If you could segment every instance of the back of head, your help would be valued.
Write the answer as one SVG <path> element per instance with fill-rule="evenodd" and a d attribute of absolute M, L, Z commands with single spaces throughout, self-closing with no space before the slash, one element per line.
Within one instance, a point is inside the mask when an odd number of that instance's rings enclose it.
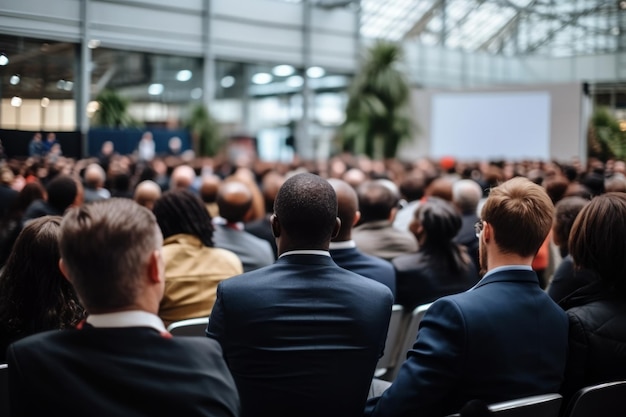
<path fill-rule="evenodd" d="M 444 247 L 452 241 L 460 229 L 462 223 L 460 214 L 450 203 L 445 200 L 435 197 L 431 197 L 423 203 L 419 205 L 414 214 L 414 218 L 423 228 L 426 233 L 426 246 Z"/>
<path fill-rule="evenodd" d="M 495 241 L 502 252 L 515 254 L 521 256 L 526 257 L 535 255 L 549 232 L 551 227 L 554 207 L 548 195 L 542 187 L 523 177 L 515 177 L 492 189 L 482 209 L 481 219 L 493 225 Z"/>
<path fill-rule="evenodd" d="M 453 184 L 451 180 L 447 178 L 440 177 L 433 180 L 429 185 L 426 190 L 426 195 L 433 197 L 437 197 L 448 201 L 452 201 L 453 197 Z"/>
<path fill-rule="evenodd" d="M 286 234 L 292 242 L 303 247 L 320 247 L 328 244 L 335 228 L 337 219 L 337 198 L 332 186 L 324 179 L 316 175 L 308 173 L 301 173 L 288 178 L 279 191 L 275 201 L 274 214 L 280 223 L 282 233 Z"/>
<path fill-rule="evenodd" d="M 463 214 L 472 213 L 476 213 L 477 208 L 483 194 L 483 192 L 479 184 L 475 181 L 467 179 L 463 179 L 455 182 L 452 188 L 453 202 Z"/>
<path fill-rule="evenodd" d="M 569 242 L 569 250 L 577 267 L 588 269 L 597 273 L 602 281 L 622 296 L 626 296 L 626 248 L 626 198 L 626 193 L 606 193 L 595 198 L 583 208 L 576 218 L 572 227 Z"/>
<path fill-rule="evenodd" d="M 223 183 L 219 188 L 217 198 L 217 203 L 219 210 L 220 216 L 232 223 L 243 222 L 248 211 L 252 204 L 253 195 L 247 185 L 236 180 L 230 180 Z"/>
<path fill-rule="evenodd" d="M 334 240 L 341 241 L 346 240 L 350 236 L 350 232 L 352 228 L 356 214 L 359 208 L 358 205 L 358 198 L 356 192 L 353 187 L 343 180 L 335 179 L 329 179 L 328 181 L 335 191 L 337 197 L 338 209 L 337 217 L 341 220 L 341 228 L 339 234 Z"/>
<path fill-rule="evenodd" d="M 413 172 L 404 179 L 402 181 L 399 186 L 400 192 L 403 198 L 410 202 L 420 200 L 424 195 L 426 183 L 426 176 L 421 172 Z"/>
<path fill-rule="evenodd" d="M 191 187 L 195 180 L 196 174 L 194 170 L 191 166 L 187 165 L 180 165 L 173 169 L 170 179 L 170 183 L 169 190 L 180 189 L 187 189 Z"/>
<path fill-rule="evenodd" d="M 364 223 L 372 221 L 385 220 L 389 219 L 392 211 L 399 204 L 399 193 L 387 183 L 391 181 L 383 180 L 372 180 L 364 183 L 357 189 L 357 193 L 359 202 L 359 207 L 362 215 L 361 222 Z"/>
<path fill-rule="evenodd" d="M 556 245 L 558 245 L 563 258 L 568 255 L 568 245 L 569 235 L 574 221 L 584 206 L 586 206 L 590 201 L 580 197 L 567 197 L 559 201 L 555 206 L 555 211 L 553 225 L 553 239 Z"/>
<path fill-rule="evenodd" d="M 220 185 L 222 181 L 220 177 L 216 175 L 207 175 L 202 178 L 200 189 L 200 196 L 203 202 L 208 203 L 212 203 L 216 202 L 218 190 Z"/>
<path fill-rule="evenodd" d="M 58 329 L 74 326 L 83 316 L 83 311 L 79 304 L 72 285 L 64 278 L 58 266 L 60 256 L 59 245 L 61 216 L 44 216 L 28 222 L 16 240 L 0 279 L 0 318 L 9 332 L 15 335 L 26 335 L 45 330 Z"/>
<path fill-rule="evenodd" d="M 114 311 L 132 306 L 142 291 L 141 284 L 152 253 L 161 248 L 162 238 L 155 217 L 149 210 L 129 199 L 113 198 L 106 200 L 100 200 L 84 206 L 73 208 L 67 212 L 62 221 L 60 247 L 61 256 L 74 286 L 85 308 L 91 313 Z"/>
<path fill-rule="evenodd" d="M 200 239 L 205 246 L 213 247 L 213 227 L 211 223 L 211 218 L 202 201 L 194 194 L 187 190 L 172 190 L 164 193 L 162 197 L 155 202 L 153 210 L 162 233 L 165 239 L 176 234 L 186 234 L 195 236 Z"/>
<path fill-rule="evenodd" d="M 274 202 L 280 188 L 283 184 L 285 180 L 284 176 L 274 171 L 271 171 L 263 176 L 261 187 L 265 206 L 266 213 L 271 213 L 273 209 Z"/>
<path fill-rule="evenodd" d="M 103 168 L 99 164 L 93 163 L 86 167 L 84 175 L 85 185 L 90 188 L 95 189 L 102 187 L 104 185 L 106 178 L 106 174 Z"/>
<path fill-rule="evenodd" d="M 79 191 L 77 182 L 73 177 L 65 175 L 58 175 L 47 184 L 46 189 L 48 197 L 48 203 L 54 208 L 62 212 L 74 203 Z"/>
<path fill-rule="evenodd" d="M 133 197 L 134 201 L 140 205 L 152 210 L 156 201 L 161 197 L 162 192 L 160 186 L 155 182 L 151 180 L 144 180 L 137 185 L 134 192 Z"/>

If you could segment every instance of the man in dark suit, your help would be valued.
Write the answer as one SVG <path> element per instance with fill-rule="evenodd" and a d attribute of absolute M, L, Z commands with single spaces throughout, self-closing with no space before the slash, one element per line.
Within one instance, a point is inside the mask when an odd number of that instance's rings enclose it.
<path fill-rule="evenodd" d="M 543 188 L 522 177 L 508 181 L 492 190 L 482 210 L 482 220 L 477 225 L 480 235 L 481 264 L 488 271 L 478 284 L 467 292 L 441 298 L 433 303 L 424 316 L 415 342 L 391 387 L 380 397 L 370 400 L 364 413 L 369 416 L 442 416 L 458 412 L 464 404 L 473 399 L 489 403 L 510 400 L 527 396 L 558 392 L 563 378 L 567 353 L 568 322 L 564 312 L 540 289 L 538 277 L 530 266 L 535 255 L 551 228 L 553 205 Z"/>
<path fill-rule="evenodd" d="M 80 416 L 178 415 L 183 416 L 239 416 L 239 402 L 235 384 L 222 357 L 220 346 L 214 341 L 203 338 L 172 337 L 165 329 L 157 314 L 164 287 L 164 266 L 161 253 L 162 237 L 154 216 L 150 211 L 127 199 L 108 199 L 68 211 L 62 223 L 60 247 L 61 255 L 60 268 L 72 283 L 89 315 L 85 322 L 77 329 L 40 333 L 14 343 L 7 351 L 9 368 L 10 401 L 13 416 L 51 415 Z"/>
<path fill-rule="evenodd" d="M 395 298 L 396 286 L 396 276 L 395 271 L 391 263 L 376 257 L 364 254 L 357 249 L 355 242 L 351 239 L 352 227 L 358 222 L 360 215 L 358 208 L 358 198 L 354 189 L 347 182 L 337 179 L 329 179 L 328 181 L 333 187 L 337 195 L 338 207 L 338 216 L 341 221 L 341 227 L 337 236 L 332 239 L 330 245 L 330 254 L 334 261 L 341 267 L 379 282 L 390 288 Z"/>
<path fill-rule="evenodd" d="M 479 248 L 479 242 L 474 229 L 474 225 L 479 219 L 477 215 L 477 208 L 483 194 L 479 184 L 475 181 L 470 179 L 463 179 L 455 182 L 452 189 L 453 203 L 460 210 L 462 217 L 462 222 L 461 227 L 455 238 L 455 242 L 465 246 L 472 260 L 473 260 L 477 270 L 479 269 Z"/>
<path fill-rule="evenodd" d="M 348 417 L 361 416 L 377 360 L 383 351 L 393 298 L 390 290 L 382 284 L 338 267 L 328 253 L 329 241 L 339 230 L 340 222 L 337 218 L 337 200 L 334 190 L 327 181 L 313 174 L 298 174 L 288 179 L 281 188 L 276 198 L 271 227 L 277 240 L 280 257 L 273 265 L 223 281 L 219 286 L 207 333 L 221 343 L 226 360 L 238 387 L 242 406 L 242 416 L 287 416 L 312 417 L 327 416 Z"/>

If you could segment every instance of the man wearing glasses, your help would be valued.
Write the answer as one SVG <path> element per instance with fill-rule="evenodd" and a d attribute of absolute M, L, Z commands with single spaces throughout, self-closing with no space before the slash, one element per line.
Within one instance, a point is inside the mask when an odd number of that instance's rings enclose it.
<path fill-rule="evenodd" d="M 477 224 L 481 268 L 487 271 L 483 278 L 471 289 L 464 293 L 441 298 L 432 304 L 423 318 L 416 341 L 393 384 L 382 396 L 368 401 L 365 414 L 369 416 L 437 416 L 457 413 L 469 400 L 479 400 L 487 404 L 535 395 L 558 392 L 562 381 L 567 353 L 568 322 L 565 313 L 541 290 L 537 276 L 531 267 L 534 256 L 550 230 L 554 208 L 544 189 L 524 178 L 514 178 L 493 189 L 483 207 L 480 220 Z"/>

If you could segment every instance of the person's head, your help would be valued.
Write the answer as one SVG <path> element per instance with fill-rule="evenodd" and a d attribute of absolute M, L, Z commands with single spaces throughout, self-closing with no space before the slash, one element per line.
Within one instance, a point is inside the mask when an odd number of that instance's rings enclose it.
<path fill-rule="evenodd" d="M 301 173 L 288 178 L 280 189 L 276 198 L 274 206 L 274 213 L 271 218 L 272 230 L 278 241 L 279 253 L 294 249 L 328 249 L 331 238 L 337 234 L 340 227 L 340 221 L 337 217 L 337 198 L 332 186 L 324 179 L 316 175 L 308 173 Z"/>
<path fill-rule="evenodd" d="M 59 246 L 61 216 L 43 216 L 29 222 L 23 229 L 15 242 L 5 267 L 0 276 L 0 318 L 12 334 L 24 336 L 40 331 L 65 328 L 75 326 L 84 315 L 73 287 L 63 276 L 59 268 L 60 251 Z"/>
<path fill-rule="evenodd" d="M 285 180 L 284 176 L 274 171 L 270 171 L 264 175 L 262 181 L 261 185 L 261 189 L 265 206 L 266 213 L 271 213 L 273 209 L 274 202 L 280 188 L 283 184 Z"/>
<path fill-rule="evenodd" d="M 137 185 L 134 192 L 133 197 L 134 201 L 140 205 L 152 210 L 156 201 L 161 197 L 162 191 L 159 185 L 155 182 L 151 180 L 144 180 Z"/>
<path fill-rule="evenodd" d="M 356 192 L 353 187 L 343 180 L 335 179 L 329 179 L 328 181 L 335 191 L 337 197 L 338 207 L 338 213 L 337 215 L 341 222 L 341 227 L 338 235 L 331 240 L 338 242 L 351 240 L 351 232 L 354 225 L 358 222 L 360 215 L 358 204 L 358 198 Z"/>
<path fill-rule="evenodd" d="M 111 198 L 68 210 L 63 219 L 61 226 L 60 251 L 61 255 L 61 269 L 74 286 L 83 305 L 89 313 L 94 314 L 133 309 L 139 309 L 156 313 L 163 294 L 164 266 L 161 254 L 162 236 L 155 217 L 150 211 L 129 199 L 119 198 Z"/>
<path fill-rule="evenodd" d="M 154 204 L 153 211 L 156 217 L 158 224 L 165 239 L 177 234 L 185 234 L 192 235 L 200 239 L 205 246 L 209 247 L 213 247 L 213 228 L 209 214 L 200 198 L 190 191 L 186 190 L 171 190 L 164 193 Z"/>
<path fill-rule="evenodd" d="M 542 187 L 523 177 L 515 177 L 492 189 L 481 211 L 481 218 L 483 229 L 480 240 L 482 249 L 483 243 L 493 240 L 499 253 L 513 255 L 523 258 L 533 258 L 545 239 L 551 228 L 554 207 L 548 195 Z M 487 265 L 481 265 L 484 269 Z"/>
<path fill-rule="evenodd" d="M 39 199 L 44 200 L 47 198 L 46 192 L 43 186 L 38 181 L 34 181 L 36 182 L 27 183 L 22 189 L 19 193 L 16 200 L 14 204 L 14 209 L 18 212 L 23 214 L 27 207 L 34 201 Z"/>
<path fill-rule="evenodd" d="M 53 132 L 49 132 L 47 135 L 47 141 L 50 142 L 54 142 L 56 139 L 56 134 Z"/>
<path fill-rule="evenodd" d="M 88 165 L 85 169 L 84 176 L 85 185 L 89 188 L 93 189 L 97 189 L 103 187 L 105 183 L 106 179 L 106 174 L 104 170 L 98 163 L 93 163 Z"/>
<path fill-rule="evenodd" d="M 453 182 L 448 178 L 443 177 L 439 177 L 432 180 L 425 190 L 425 195 L 429 197 L 435 197 L 443 199 L 447 201 L 452 201 L 453 197 Z"/>
<path fill-rule="evenodd" d="M 82 204 L 82 197 L 83 193 L 82 186 L 75 178 L 65 175 L 58 175 L 47 184 L 46 189 L 48 197 L 48 204 L 60 212 L 62 212 L 72 205 L 78 205 Z"/>
<path fill-rule="evenodd" d="M 480 186 L 476 181 L 468 179 L 457 180 L 453 185 L 452 190 L 453 202 L 463 214 L 476 213 L 477 208 L 483 194 L 483 192 Z"/>
<path fill-rule="evenodd" d="M 187 165 L 179 165 L 173 169 L 170 178 L 169 190 L 180 189 L 187 189 L 191 187 L 194 182 L 196 178 L 196 174 L 194 170 L 191 166 Z"/>
<path fill-rule="evenodd" d="M 461 227 L 462 222 L 460 214 L 452 204 L 447 201 L 437 197 L 431 197 L 418 206 L 414 213 L 412 221 L 409 226 L 409 230 L 413 233 L 421 246 L 440 247 L 445 247 L 454 239 Z"/>
<path fill-rule="evenodd" d="M 243 183 L 236 180 L 230 180 L 222 183 L 218 189 L 217 200 L 218 209 L 221 217 L 232 223 L 243 222 L 248 211 L 252 205 L 253 196 L 251 191 L 246 184 Z"/>
<path fill-rule="evenodd" d="M 622 296 L 626 296 L 626 248 L 626 197 L 625 193 L 607 193 L 596 197 L 582 209 L 576 218 L 572 227 L 569 240 L 569 250 L 577 267 L 594 271 L 607 286 L 616 291 Z"/>
<path fill-rule="evenodd" d="M 571 229 L 575 219 L 584 206 L 590 202 L 582 197 L 567 197 L 559 201 L 555 206 L 555 211 L 552 230 L 552 238 L 554 242 L 559 248 L 561 256 L 564 257 L 568 255 L 568 242 Z"/>
<path fill-rule="evenodd" d="M 204 203 L 215 203 L 217 199 L 217 195 L 219 187 L 222 182 L 222 180 L 219 176 L 215 175 L 207 175 L 202 178 L 200 189 L 200 196 Z"/>
<path fill-rule="evenodd" d="M 419 201 L 424 195 L 426 184 L 426 177 L 424 173 L 420 171 L 417 171 L 412 173 L 402 180 L 399 186 L 399 190 L 401 195 L 406 201 L 410 202 L 415 201 Z"/>
<path fill-rule="evenodd" d="M 391 220 L 399 203 L 399 193 L 394 184 L 387 180 L 371 180 L 363 183 L 357 190 L 360 212 L 361 210 L 361 223 L 365 223 L 373 221 L 386 220 Z"/>

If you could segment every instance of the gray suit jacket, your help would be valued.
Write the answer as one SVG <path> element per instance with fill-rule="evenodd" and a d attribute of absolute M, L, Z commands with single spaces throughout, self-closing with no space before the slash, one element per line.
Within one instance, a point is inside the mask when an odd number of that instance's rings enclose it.
<path fill-rule="evenodd" d="M 255 236 L 248 232 L 234 229 L 224 225 L 215 225 L 215 231 L 213 235 L 213 239 L 215 247 L 226 249 L 235 253 L 240 258 L 245 273 L 274 263 L 274 253 L 270 244 L 266 241 Z"/>

